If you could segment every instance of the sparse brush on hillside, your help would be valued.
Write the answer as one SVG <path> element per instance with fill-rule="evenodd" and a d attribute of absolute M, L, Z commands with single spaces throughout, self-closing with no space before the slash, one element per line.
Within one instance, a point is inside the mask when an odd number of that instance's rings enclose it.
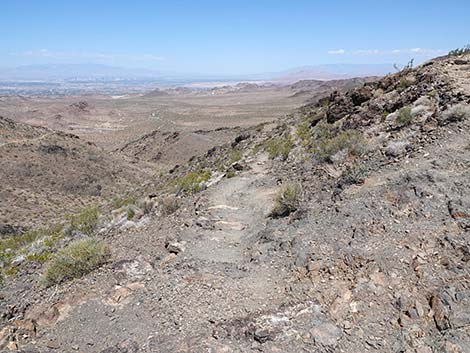
<path fill-rule="evenodd" d="M 275 198 L 274 205 L 269 215 L 270 217 L 274 218 L 278 218 L 285 217 L 297 210 L 300 206 L 302 191 L 301 185 L 296 183 L 292 184 L 287 184 L 283 186 L 277 193 Z"/>
<path fill-rule="evenodd" d="M 107 245 L 93 238 L 79 240 L 74 242 L 57 252 L 46 266 L 43 278 L 43 282 L 45 286 L 49 286 L 61 283 L 65 281 L 80 277 L 92 271 L 107 262 L 110 256 L 110 251 Z"/>
<path fill-rule="evenodd" d="M 271 140 L 266 141 L 265 147 L 270 159 L 274 159 L 279 157 L 283 160 L 287 159 L 291 150 L 293 146 L 293 142 L 290 136 L 288 135 L 283 137 L 270 139 Z"/>
<path fill-rule="evenodd" d="M 401 78 L 399 82 L 398 88 L 398 92 L 402 92 L 406 90 L 406 89 L 412 85 L 412 82 L 410 81 L 406 78 Z"/>
<path fill-rule="evenodd" d="M 398 125 L 403 126 L 409 125 L 411 124 L 413 120 L 412 109 L 410 106 L 406 106 L 408 107 L 404 107 L 399 110 L 396 122 Z"/>
<path fill-rule="evenodd" d="M 453 106 L 452 106 L 444 112 L 442 116 L 443 120 L 444 121 L 451 122 L 455 122 L 462 121 L 466 119 L 470 119 L 470 105 L 466 104 L 458 104 Z"/>
<path fill-rule="evenodd" d="M 192 194 L 197 192 L 201 190 L 201 184 L 208 181 L 211 176 L 211 171 L 207 170 L 202 170 L 200 171 L 192 171 L 185 175 L 186 176 L 181 177 L 174 181 L 173 185 L 175 185 L 178 193 L 182 192 L 188 194 Z"/>
<path fill-rule="evenodd" d="M 333 156 L 342 150 L 348 154 L 357 155 L 363 153 L 365 142 L 359 131 L 353 130 L 336 130 L 333 125 L 323 122 L 325 123 L 318 124 L 313 131 L 313 142 L 312 151 L 317 158 L 323 161 L 332 161 Z"/>
<path fill-rule="evenodd" d="M 137 200 L 138 199 L 134 196 L 125 196 L 121 197 L 115 197 L 112 201 L 112 205 L 113 209 L 118 209 L 124 206 L 130 205 L 135 203 Z"/>
<path fill-rule="evenodd" d="M 135 215 L 135 211 L 134 207 L 131 206 L 133 205 L 129 205 L 126 210 L 126 216 L 127 220 L 131 220 L 133 219 Z"/>
<path fill-rule="evenodd" d="M 241 160 L 243 156 L 241 151 L 236 149 L 235 149 L 230 153 L 229 164 L 237 163 L 235 162 L 237 162 Z"/>
<path fill-rule="evenodd" d="M 158 207 L 161 215 L 166 216 L 172 214 L 177 211 L 180 206 L 179 201 L 175 196 L 166 196 L 160 200 Z"/>
<path fill-rule="evenodd" d="M 64 237 L 62 230 L 62 226 L 59 225 L 48 228 L 43 228 L 34 230 L 30 230 L 22 234 L 0 239 L 0 272 L 6 273 L 11 268 L 10 266 L 15 257 L 20 256 L 25 256 L 26 260 L 40 262 L 48 256 L 49 252 L 48 248 L 53 246 Z M 31 252 L 31 247 L 36 243 L 38 243 L 36 247 L 37 249 Z M 37 252 L 39 248 L 40 253 Z"/>
<path fill-rule="evenodd" d="M 308 121 L 302 121 L 297 127 L 297 132 L 296 130 L 297 137 L 301 140 L 302 144 L 302 145 L 307 146 L 311 144 L 312 140 L 312 134 L 311 123 Z"/>
<path fill-rule="evenodd" d="M 92 235 L 95 231 L 98 225 L 99 217 L 100 214 L 98 206 L 87 206 L 81 210 L 76 214 L 69 217 L 70 225 L 71 230 L 80 232 L 88 235 Z"/>

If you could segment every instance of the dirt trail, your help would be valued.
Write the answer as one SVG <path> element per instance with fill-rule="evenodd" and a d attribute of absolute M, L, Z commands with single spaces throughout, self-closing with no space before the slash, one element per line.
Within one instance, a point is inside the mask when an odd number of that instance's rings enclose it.
<path fill-rule="evenodd" d="M 199 241 L 188 250 L 188 255 L 195 258 L 212 262 L 226 262 L 240 264 L 244 261 L 244 252 L 249 237 L 263 229 L 266 223 L 266 215 L 272 202 L 273 187 L 265 185 L 269 182 L 266 177 L 266 167 L 267 161 L 264 157 L 251 162 L 252 169 L 232 179 L 224 180 L 209 190 L 204 208 L 199 213 L 199 223 L 208 222 L 211 226 L 203 230 L 191 228 L 188 233 L 198 232 Z"/>
<path fill-rule="evenodd" d="M 202 352 L 219 345 L 212 335 L 219 325 L 234 320 L 246 320 L 252 315 L 256 316 L 275 311 L 288 300 L 285 291 L 289 275 L 272 264 L 260 263 L 250 263 L 250 247 L 258 233 L 266 228 L 267 217 L 277 185 L 268 172 L 269 161 L 264 155 L 248 162 L 248 168 L 232 179 L 225 178 L 202 193 L 196 216 L 191 225 L 177 236 L 184 250 L 172 259 L 171 255 L 155 260 L 154 249 L 149 243 L 156 237 L 162 238 L 163 234 L 157 233 L 158 219 L 145 230 L 135 230 L 113 240 L 113 247 L 123 253 L 117 254 L 111 269 L 95 274 L 96 278 L 76 284 L 76 288 L 64 291 L 55 304 L 40 309 L 57 308 L 60 316 L 47 323 L 52 329 L 46 329 L 47 334 L 42 341 L 51 340 L 63 349 L 78 348 L 88 352 L 101 352 L 105 349 L 122 343 L 123 337 L 115 332 L 127 332 L 129 336 L 144 352 L 187 352 Z M 187 341 L 192 339 L 196 340 L 188 348 Z M 36 315 L 42 311 L 36 308 Z"/>

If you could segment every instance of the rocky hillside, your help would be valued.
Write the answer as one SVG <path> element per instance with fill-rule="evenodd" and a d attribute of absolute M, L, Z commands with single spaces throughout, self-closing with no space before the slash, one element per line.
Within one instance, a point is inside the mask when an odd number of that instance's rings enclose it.
<path fill-rule="evenodd" d="M 319 98 L 323 97 L 333 91 L 347 91 L 363 85 L 368 82 L 373 82 L 378 80 L 378 77 L 363 77 L 359 78 L 323 81 L 319 80 L 301 80 L 289 86 L 289 89 L 293 91 L 293 97 L 301 96 L 306 98 L 309 102 L 316 102 Z"/>
<path fill-rule="evenodd" d="M 232 140 L 243 131 L 241 128 L 219 128 L 214 130 L 176 131 L 171 132 L 167 131 L 154 130 L 138 138 L 128 142 L 124 145 L 116 150 L 135 159 L 156 163 L 161 169 L 169 169 L 178 164 L 183 164 L 193 157 L 204 154 L 208 150 L 216 146 L 224 144 Z"/>
<path fill-rule="evenodd" d="M 15 227 L 26 228 L 35 227 L 63 219 L 66 214 L 70 213 L 86 204 L 93 203 L 99 204 L 116 194 L 120 195 L 125 190 L 137 183 L 144 174 L 125 160 L 112 157 L 92 144 L 83 141 L 74 135 L 15 122 L 9 119 L 0 117 L 0 177 L 2 181 L 0 188 L 1 201 L 0 208 L 0 230 Z"/>
<path fill-rule="evenodd" d="M 34 352 L 74 351 L 85 352 L 403 352 L 470 352 L 469 230 L 470 208 L 470 57 L 445 57 L 342 93 L 335 92 L 293 113 L 274 127 L 262 126 L 241 132 L 231 143 L 210 149 L 203 157 L 196 157 L 155 180 L 141 200 L 128 205 L 125 222 L 122 205 L 102 224 L 87 229 L 82 223 L 48 250 L 52 253 L 44 262 L 29 260 L 10 267 L 2 291 L 2 325 L 0 344 L 7 349 Z M 25 243 L 24 247 L 32 255 L 33 247 Z"/>

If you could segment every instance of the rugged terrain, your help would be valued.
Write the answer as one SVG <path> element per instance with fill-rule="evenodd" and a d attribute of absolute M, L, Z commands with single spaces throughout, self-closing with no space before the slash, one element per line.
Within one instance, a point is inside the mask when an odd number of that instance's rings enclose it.
<path fill-rule="evenodd" d="M 37 227 L 61 220 L 66 214 L 71 213 L 87 204 L 94 203 L 100 204 L 116 195 L 120 195 L 149 176 L 144 167 L 138 168 L 122 157 L 112 157 L 92 143 L 84 141 L 75 135 L 17 122 L 7 118 L 0 117 L 0 177 L 2 181 L 0 188 L 1 201 L 0 208 L 0 226 L 4 229 Z"/>
<path fill-rule="evenodd" d="M 150 180 L 130 204 L 120 203 L 113 212 L 105 211 L 92 234 L 71 230 L 46 250 L 52 253 L 78 239 L 94 236 L 109 245 L 111 255 L 103 266 L 76 278 L 46 287 L 40 277 L 48 266 L 40 261 L 19 261 L 16 253 L 2 289 L 0 344 L 6 349 L 28 352 L 332 352 L 470 352 L 470 280 L 469 276 L 470 184 L 470 57 L 441 57 L 414 69 L 410 68 L 346 92 L 334 92 L 297 110 L 273 124 L 237 129 L 235 138 Z M 151 135 L 128 147 L 136 157 L 144 149 L 155 144 Z M 26 243 L 23 249 L 31 255 L 34 248 Z M 292 187 L 290 195 L 280 193 L 287 186 Z"/>

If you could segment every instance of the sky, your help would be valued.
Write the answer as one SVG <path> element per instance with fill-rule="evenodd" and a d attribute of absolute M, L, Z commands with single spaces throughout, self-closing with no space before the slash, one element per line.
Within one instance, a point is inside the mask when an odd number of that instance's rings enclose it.
<path fill-rule="evenodd" d="M 182 72 L 224 74 L 245 74 L 281 71 L 300 66 L 334 63 L 404 63 L 413 58 L 419 62 L 446 53 L 450 50 L 470 43 L 470 0 L 347 0 L 191 0 L 137 0 L 129 1 L 85 0 L 75 1 L 53 0 L 3 0 L 0 5 L 0 66 L 9 67 L 22 65 L 52 63 L 94 63 L 126 67 L 147 68 L 165 72 Z"/>

